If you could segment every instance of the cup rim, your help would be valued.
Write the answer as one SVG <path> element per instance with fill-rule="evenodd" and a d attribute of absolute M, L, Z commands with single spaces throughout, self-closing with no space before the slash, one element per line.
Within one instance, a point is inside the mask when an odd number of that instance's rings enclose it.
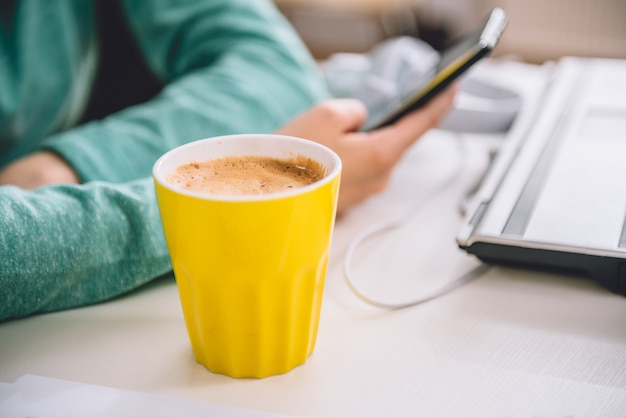
<path fill-rule="evenodd" d="M 152 172 L 152 177 L 159 185 L 179 194 L 203 200 L 231 202 L 240 201 L 264 201 L 281 199 L 306 193 L 312 190 L 320 188 L 332 181 L 339 175 L 342 169 L 342 163 L 340 157 L 330 148 L 314 141 L 298 137 L 278 134 L 231 134 L 204 138 L 186 143 L 171 149 L 159 157 L 153 165 Z M 198 147 L 207 142 L 219 142 L 230 141 L 253 137 L 260 139 L 269 138 L 300 143 L 312 148 L 316 148 L 327 154 L 333 162 L 333 166 L 322 179 L 308 185 L 290 190 L 272 193 L 255 195 L 222 195 L 191 191 L 169 182 L 164 178 L 168 173 L 164 173 L 162 167 L 168 159 L 190 148 Z"/>

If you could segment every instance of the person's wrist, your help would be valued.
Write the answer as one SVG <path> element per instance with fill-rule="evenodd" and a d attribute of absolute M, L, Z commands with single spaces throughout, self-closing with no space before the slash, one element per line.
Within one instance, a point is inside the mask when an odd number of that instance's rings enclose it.
<path fill-rule="evenodd" d="M 81 182 L 77 174 L 71 166 L 67 162 L 67 161 L 57 154 L 49 151 L 41 151 L 39 152 L 49 168 L 43 175 L 44 184 L 62 183 L 77 184 Z"/>
<path fill-rule="evenodd" d="M 32 189 L 51 184 L 58 184 L 62 183 L 77 184 L 81 182 L 78 176 L 71 166 L 60 156 L 50 151 L 40 151 L 24 157 L 7 166 L 4 170 L 0 171 L 0 184 L 11 184 L 26 189 Z"/>

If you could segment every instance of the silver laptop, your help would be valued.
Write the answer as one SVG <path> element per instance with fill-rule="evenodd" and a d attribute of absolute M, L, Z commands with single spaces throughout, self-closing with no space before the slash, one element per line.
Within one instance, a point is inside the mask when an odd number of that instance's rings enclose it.
<path fill-rule="evenodd" d="M 540 99 L 519 115 L 481 185 L 471 200 L 464 222 L 457 236 L 457 243 L 461 248 L 487 262 L 562 269 L 580 272 L 591 277 L 613 292 L 626 295 L 626 60 L 569 58 L 558 61 Z"/>

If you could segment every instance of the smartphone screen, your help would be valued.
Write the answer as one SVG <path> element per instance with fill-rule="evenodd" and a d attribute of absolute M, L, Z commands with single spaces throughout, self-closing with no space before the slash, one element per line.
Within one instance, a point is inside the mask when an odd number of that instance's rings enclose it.
<path fill-rule="evenodd" d="M 364 127 L 365 131 L 379 128 L 393 123 L 409 113 L 421 107 L 477 62 L 492 51 L 506 25 L 506 15 L 502 9 L 496 8 L 491 13 L 486 22 L 476 29 L 450 45 L 442 52 L 436 70 L 435 76 L 397 108 L 393 109 L 382 116 L 375 116 L 369 119 Z"/>

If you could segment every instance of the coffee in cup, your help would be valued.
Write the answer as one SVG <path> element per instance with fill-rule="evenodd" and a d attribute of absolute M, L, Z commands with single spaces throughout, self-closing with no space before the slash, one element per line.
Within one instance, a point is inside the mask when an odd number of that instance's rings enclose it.
<path fill-rule="evenodd" d="M 246 155 L 248 156 L 230 156 L 202 161 L 193 161 L 180 166 L 166 178 L 170 182 L 191 191 L 217 195 L 253 195 L 275 193 L 309 185 L 324 177 L 325 171 L 323 166 L 310 158 L 300 156 L 288 159 L 284 159 L 262 156 Z"/>

